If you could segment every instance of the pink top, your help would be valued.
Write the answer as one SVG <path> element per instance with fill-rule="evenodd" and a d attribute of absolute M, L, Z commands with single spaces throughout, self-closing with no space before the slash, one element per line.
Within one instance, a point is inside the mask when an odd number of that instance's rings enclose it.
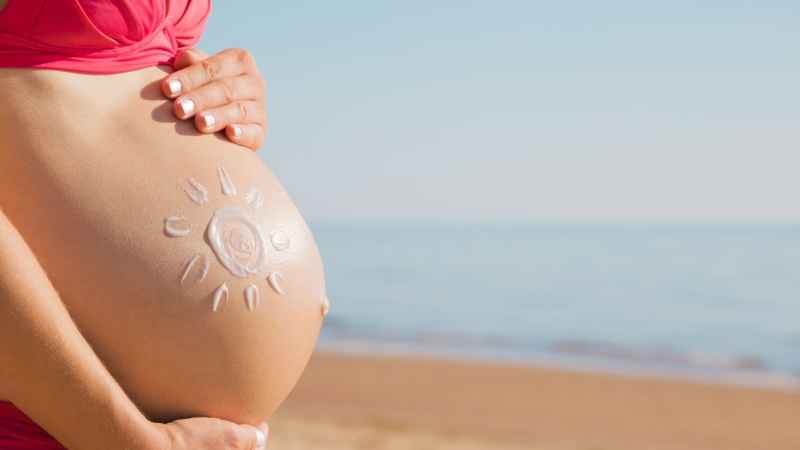
<path fill-rule="evenodd" d="M 171 65 L 178 50 L 194 46 L 199 41 L 211 10 L 211 0 L 8 0 L 7 5 L 0 12 L 0 67 L 20 67 L 54 69 L 86 73 L 105 74 L 129 71 L 161 64 Z"/>

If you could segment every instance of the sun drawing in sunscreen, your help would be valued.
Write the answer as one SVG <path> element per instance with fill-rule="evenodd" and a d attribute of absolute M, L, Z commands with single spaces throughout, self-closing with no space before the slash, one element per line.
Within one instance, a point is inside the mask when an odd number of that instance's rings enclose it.
<path fill-rule="evenodd" d="M 257 188 L 252 188 L 244 195 L 244 206 L 232 205 L 220 207 L 213 212 L 205 229 L 205 240 L 221 265 L 232 275 L 238 278 L 259 278 L 263 283 L 249 283 L 241 294 L 245 307 L 250 311 L 256 311 L 261 301 L 259 285 L 268 286 L 278 295 L 282 295 L 286 292 L 282 284 L 285 275 L 277 271 L 267 271 L 268 260 L 267 253 L 277 255 L 288 250 L 291 245 L 291 238 L 284 230 L 278 229 L 266 235 L 252 215 L 264 205 L 263 195 Z M 180 275 L 180 285 L 202 283 L 209 272 L 210 263 L 208 254 L 197 253 L 188 258 Z M 180 216 L 174 215 L 164 219 L 164 234 L 171 238 L 182 238 L 192 235 L 193 228 L 187 219 Z M 195 204 L 201 207 L 209 202 L 209 189 L 193 178 L 187 178 L 182 187 L 189 199 Z M 222 311 L 232 294 L 226 281 L 213 291 L 211 308 L 213 312 Z M 219 167 L 217 171 L 222 195 L 236 198 L 238 191 L 231 177 L 223 167 Z"/>

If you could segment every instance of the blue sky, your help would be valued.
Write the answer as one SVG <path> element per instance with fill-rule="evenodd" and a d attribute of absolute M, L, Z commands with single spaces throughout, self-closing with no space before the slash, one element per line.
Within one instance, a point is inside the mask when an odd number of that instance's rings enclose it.
<path fill-rule="evenodd" d="M 208 51 L 244 46 L 254 53 L 269 84 L 270 138 L 261 153 L 311 220 L 402 219 L 597 221 L 800 221 L 800 6 L 790 1 L 484 1 L 241 1 L 217 2 L 201 46 Z"/>

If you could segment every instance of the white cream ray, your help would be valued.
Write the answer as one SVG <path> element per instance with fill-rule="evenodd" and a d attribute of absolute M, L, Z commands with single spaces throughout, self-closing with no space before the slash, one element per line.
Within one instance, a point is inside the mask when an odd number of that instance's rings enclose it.
<path fill-rule="evenodd" d="M 206 276 L 207 276 L 210 269 L 210 266 L 209 259 L 206 254 L 202 255 L 202 260 L 203 264 L 199 278 L 197 282 L 199 283 L 205 280 Z"/>
<path fill-rule="evenodd" d="M 237 190 L 229 175 L 226 170 L 222 167 L 218 167 L 218 174 L 223 194 L 227 196 L 234 196 L 237 194 Z"/>
<path fill-rule="evenodd" d="M 185 268 L 180 280 L 180 284 L 183 285 L 188 277 L 194 265 L 200 257 L 200 254 L 196 254 L 188 260 L 189 261 L 185 264 Z"/>
<path fill-rule="evenodd" d="M 213 294 L 212 309 L 213 312 L 216 312 L 220 310 L 220 308 L 224 307 L 228 300 L 229 294 L 229 290 L 226 283 L 224 283 L 215 290 Z"/>
<path fill-rule="evenodd" d="M 280 295 L 284 295 L 285 293 L 280 284 L 284 279 L 283 275 L 279 272 L 272 272 L 267 276 L 267 281 L 274 291 Z"/>
<path fill-rule="evenodd" d="M 208 257 L 204 254 L 196 254 L 190 258 L 185 266 L 185 269 L 181 278 L 180 283 L 182 286 L 188 278 L 194 268 L 196 263 L 200 262 L 202 264 L 198 278 L 196 281 L 198 283 L 203 281 L 207 275 L 209 270 L 210 265 L 208 259 Z"/>
<path fill-rule="evenodd" d="M 290 246 L 291 242 L 289 236 L 284 232 L 280 230 L 276 230 L 270 234 L 270 241 L 274 249 L 278 251 L 282 251 L 287 250 Z"/>
<path fill-rule="evenodd" d="M 186 218 L 181 217 L 177 216 L 169 216 L 164 221 L 164 231 L 167 236 L 172 237 L 185 237 L 191 233 L 191 225 Z"/>
<path fill-rule="evenodd" d="M 255 188 L 251 188 L 245 195 L 245 200 L 247 204 L 251 207 L 255 209 L 260 209 L 263 205 L 263 196 L 262 192 Z"/>
<path fill-rule="evenodd" d="M 208 191 L 205 186 L 194 179 L 190 177 L 186 179 L 188 186 L 183 187 L 185 192 L 193 202 L 199 205 L 202 205 L 208 202 Z"/>
<path fill-rule="evenodd" d="M 260 295 L 258 287 L 252 284 L 247 286 L 244 293 L 245 297 L 246 303 L 248 310 L 253 311 L 259 306 L 260 302 Z"/>

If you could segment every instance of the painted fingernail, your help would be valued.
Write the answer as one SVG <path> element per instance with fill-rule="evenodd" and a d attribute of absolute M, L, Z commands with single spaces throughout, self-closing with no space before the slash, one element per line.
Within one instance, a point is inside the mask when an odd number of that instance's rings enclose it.
<path fill-rule="evenodd" d="M 213 115 L 209 113 L 205 113 L 203 114 L 202 115 L 202 120 L 205 128 L 213 128 L 215 124 L 215 119 Z"/>
<path fill-rule="evenodd" d="M 237 139 L 241 137 L 242 133 L 242 130 L 240 126 L 238 125 L 234 125 L 232 126 L 233 136 Z"/>
<path fill-rule="evenodd" d="M 180 93 L 182 89 L 182 83 L 177 79 L 173 79 L 168 82 L 168 88 L 170 92 L 170 94 L 174 96 L 180 94 Z"/>
<path fill-rule="evenodd" d="M 258 450 L 266 450 L 267 439 L 267 435 L 262 430 L 258 429 L 256 429 L 256 445 L 255 449 Z"/>
<path fill-rule="evenodd" d="M 182 99 L 178 101 L 178 106 L 183 117 L 187 117 L 193 114 L 195 106 L 193 101 L 190 99 Z"/>

